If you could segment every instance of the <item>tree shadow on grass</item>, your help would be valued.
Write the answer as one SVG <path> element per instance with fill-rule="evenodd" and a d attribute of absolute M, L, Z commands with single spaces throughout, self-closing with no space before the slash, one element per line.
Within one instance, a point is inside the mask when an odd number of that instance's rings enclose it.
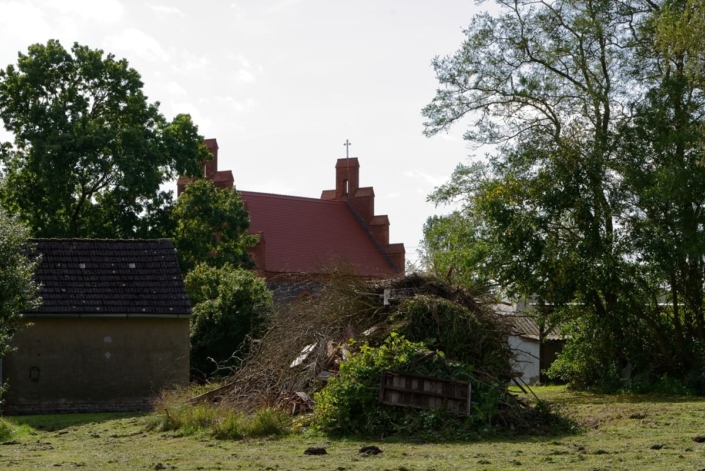
<path fill-rule="evenodd" d="M 641 394 L 632 393 L 612 394 L 604 394 L 585 392 L 571 392 L 568 394 L 545 398 L 549 403 L 568 406 L 577 405 L 598 405 L 621 404 L 632 404 L 649 403 L 653 404 L 698 403 L 705 403 L 705 397 L 686 395 L 670 395 L 653 393 Z"/>
<path fill-rule="evenodd" d="M 73 427 L 103 423 L 108 421 L 124 419 L 144 417 L 148 413 L 140 412 L 109 412 L 107 413 L 90 413 L 39 415 L 5 416 L 4 419 L 17 425 L 24 425 L 32 429 L 39 431 L 58 431 Z"/>

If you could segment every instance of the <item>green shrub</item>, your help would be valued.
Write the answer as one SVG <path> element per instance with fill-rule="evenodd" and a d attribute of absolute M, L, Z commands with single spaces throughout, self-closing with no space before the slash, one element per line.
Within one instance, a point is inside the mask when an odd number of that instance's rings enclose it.
<path fill-rule="evenodd" d="M 10 423 L 2 419 L 0 419 L 0 441 L 6 441 L 10 439 L 13 433 L 13 430 Z"/>
<path fill-rule="evenodd" d="M 243 419 L 242 415 L 231 411 L 229 411 L 212 424 L 212 435 L 218 439 L 224 439 L 237 440 L 245 438 L 246 434 L 243 428 Z"/>
<path fill-rule="evenodd" d="M 441 350 L 450 358 L 461 363 L 473 365 L 475 370 L 496 379 L 510 375 L 512 353 L 507 341 L 508 331 L 506 326 L 500 323 L 496 316 L 477 307 L 473 310 L 456 301 L 436 296 L 421 295 L 403 301 L 391 319 L 395 329 L 399 334 L 412 341 L 421 342 L 430 347 Z"/>
<path fill-rule="evenodd" d="M 473 367 L 445 360 L 442 352 L 428 356 L 431 351 L 422 343 L 409 341 L 393 332 L 379 347 L 375 348 L 365 343 L 346 361 L 341 363 L 339 374 L 329 380 L 327 387 L 315 395 L 314 425 L 325 431 L 372 436 L 382 436 L 391 434 L 420 435 L 436 439 L 462 439 L 476 436 L 479 424 L 491 425 L 491 420 L 496 414 L 499 401 L 507 387 L 496 384 L 488 385 L 474 381 L 472 377 Z M 471 382 L 473 389 L 472 417 L 457 416 L 444 409 L 422 410 L 384 405 L 378 402 L 381 373 L 386 370 L 401 371 L 411 371 L 418 374 Z"/>
<path fill-rule="evenodd" d="M 273 408 L 266 408 L 255 411 L 254 415 L 246 416 L 244 429 L 246 437 L 256 437 L 277 436 L 285 434 L 290 420 L 286 414 L 281 410 Z"/>
<path fill-rule="evenodd" d="M 226 265 L 220 268 L 214 268 L 202 264 L 198 266 L 186 276 L 185 283 L 191 302 L 194 306 L 191 324 L 191 364 L 195 379 L 204 379 L 218 373 L 218 366 L 228 368 L 239 367 L 239 360 L 232 355 L 239 353 L 244 354 L 246 349 L 243 343 L 249 335 L 256 331 L 271 309 L 272 295 L 267 289 L 265 281 L 257 277 L 253 272 Z"/>

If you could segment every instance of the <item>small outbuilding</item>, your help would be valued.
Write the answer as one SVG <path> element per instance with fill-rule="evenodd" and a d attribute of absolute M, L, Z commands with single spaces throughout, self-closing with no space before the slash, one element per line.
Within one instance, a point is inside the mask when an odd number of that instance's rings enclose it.
<path fill-rule="evenodd" d="M 565 345 L 565 338 L 557 332 L 557 329 L 542 329 L 533 316 L 518 314 L 509 315 L 505 318 L 510 322 L 512 335 L 508 338 L 510 346 L 515 353 L 514 370 L 521 375 L 522 380 L 528 384 L 545 383 L 547 379 L 544 372 L 551 366 Z"/>
<path fill-rule="evenodd" d="M 138 240 L 40 239 L 33 241 L 42 258 L 35 277 L 41 285 L 42 307 L 23 314 L 24 326 L 12 340 L 15 351 L 2 359 L 2 381 L 10 386 L 5 397 L 5 412 L 11 414 L 142 410 L 149 408 L 151 399 L 160 389 L 189 381 L 189 326 L 191 310 L 172 243 L 169 239 Z"/>
<path fill-rule="evenodd" d="M 537 322 L 536 310 L 537 306 L 532 302 L 524 300 L 517 303 L 504 302 L 491 305 L 495 313 L 503 317 L 509 325 L 510 333 L 508 342 L 514 353 L 513 369 L 515 374 L 520 377 L 522 381 L 530 385 L 548 382 L 545 372 L 557 358 L 558 354 L 562 352 L 566 339 L 557 326 L 541 325 Z"/>

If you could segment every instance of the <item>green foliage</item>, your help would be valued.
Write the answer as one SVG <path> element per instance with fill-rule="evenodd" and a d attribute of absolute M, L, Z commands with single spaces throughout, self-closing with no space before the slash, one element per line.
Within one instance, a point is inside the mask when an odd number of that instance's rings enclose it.
<path fill-rule="evenodd" d="M 341 364 L 339 374 L 328 381 L 328 385 L 315 395 L 314 424 L 323 430 L 346 434 L 356 434 L 366 436 L 383 436 L 391 434 L 410 435 L 420 435 L 435 439 L 464 439 L 476 437 L 480 428 L 491 429 L 491 420 L 497 413 L 500 400 L 505 399 L 506 387 L 498 384 L 485 384 L 473 380 L 473 366 L 445 360 L 442 351 L 435 355 L 421 342 L 412 342 L 393 332 L 379 347 L 372 347 L 366 343 L 359 346 L 359 351 Z M 378 400 L 382 371 L 407 371 L 418 374 L 464 381 L 472 381 L 473 393 L 472 417 L 456 416 L 444 409 L 424 410 L 383 405 Z"/>
<path fill-rule="evenodd" d="M 547 371 L 548 377 L 569 383 L 571 387 L 579 389 L 594 389 L 606 392 L 616 392 L 623 387 L 617 362 L 615 358 L 615 351 L 618 347 L 615 339 L 609 335 L 610 329 L 598 325 L 599 320 L 594 317 L 584 316 L 577 320 L 572 324 L 565 327 L 571 333 L 571 337 L 557 359 Z"/>
<path fill-rule="evenodd" d="M 482 373 L 487 381 L 497 381 L 501 377 L 506 377 L 511 371 L 510 361 L 512 354 L 507 342 L 507 332 L 493 315 L 482 312 L 479 308 L 472 312 L 466 307 L 450 300 L 432 296 L 417 296 L 402 302 L 390 320 L 398 333 L 413 342 L 423 342 L 426 346 L 443 351 L 451 359 L 464 364 L 472 365 L 477 373 Z"/>
<path fill-rule="evenodd" d="M 19 326 L 18 322 L 22 311 L 37 307 L 41 304 L 41 300 L 38 296 L 39 288 L 32 277 L 39 263 L 39 257 L 33 253 L 32 246 L 27 241 L 30 231 L 14 216 L 8 215 L 4 210 L 0 209 L 0 358 L 8 353 L 12 337 Z"/>
<path fill-rule="evenodd" d="M 600 387 L 613 390 L 623 384 L 621 371 L 630 366 L 633 376 L 654 382 L 667 373 L 695 387 L 702 377 L 697 345 L 705 339 L 705 192 L 703 115 L 705 111 L 705 83 L 702 0 L 598 2 L 567 0 L 545 2 L 497 0 L 498 12 L 477 15 L 469 26 L 462 46 L 454 55 L 433 60 L 440 86 L 433 101 L 423 109 L 427 136 L 445 131 L 467 116 L 472 122 L 464 137 L 475 145 L 496 145 L 484 161 L 458 166 L 448 183 L 436 189 L 429 199 L 439 204 L 460 203 L 456 213 L 427 223 L 424 246 L 433 267 L 458 271 L 465 284 L 480 280 L 497 283 L 509 296 L 536 297 L 560 311 L 569 306 L 581 306 L 581 313 L 566 319 L 574 330 L 553 373 L 580 387 Z"/>
<path fill-rule="evenodd" d="M 10 438 L 13 434 L 13 429 L 10 423 L 5 420 L 1 419 L 0 420 L 0 441 L 6 441 L 10 439 Z"/>
<path fill-rule="evenodd" d="M 202 264 L 195 267 L 186 277 L 184 281 L 193 307 L 193 315 L 191 323 L 191 366 L 200 378 L 214 374 L 218 368 L 238 367 L 240 359 L 236 355 L 245 353 L 247 349 L 244 343 L 247 337 L 256 331 L 271 310 L 272 297 L 264 281 L 248 270 L 234 268 L 227 264 L 219 268 L 212 267 Z"/>
<path fill-rule="evenodd" d="M 462 212 L 457 211 L 445 216 L 432 216 L 428 218 L 423 228 L 424 237 L 419 255 L 425 270 L 439 277 L 445 277 L 449 282 L 460 285 L 469 290 L 471 294 L 485 294 L 492 291 L 495 287 L 490 273 L 485 266 L 491 247 L 480 236 L 474 225 L 468 223 Z"/>
<path fill-rule="evenodd" d="M 248 235 L 249 216 L 237 192 L 233 190 L 216 188 L 211 181 L 199 180 L 188 185 L 175 206 L 172 213 L 177 226 L 173 238 L 183 272 L 188 272 L 200 262 L 210 266 L 221 267 L 226 264 L 238 267 L 250 267 L 252 263 L 246 249 L 256 243 L 256 236 Z"/>
<path fill-rule="evenodd" d="M 157 103 L 148 103 L 140 76 L 125 60 L 118 60 L 111 54 L 76 44 L 67 52 L 56 39 L 46 43 L 29 46 L 28 54 L 19 54 L 18 63 L 0 71 L 0 117 L 6 129 L 14 135 L 14 145 L 5 142 L 0 149 L 0 161 L 4 167 L 5 181 L 0 192 L 0 205 L 20 216 L 37 237 L 147 238 L 170 235 L 173 228 L 167 210 L 172 203 L 171 192 L 162 192 L 159 186 L 177 175 L 200 175 L 200 162 L 211 158 L 189 115 L 178 115 L 170 123 L 160 114 Z"/>

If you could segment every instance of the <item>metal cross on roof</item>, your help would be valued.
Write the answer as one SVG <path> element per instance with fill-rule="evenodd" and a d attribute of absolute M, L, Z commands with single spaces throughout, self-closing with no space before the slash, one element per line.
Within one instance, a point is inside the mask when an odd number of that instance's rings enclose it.
<path fill-rule="evenodd" d="M 344 145 L 346 148 L 346 158 L 349 158 L 349 146 L 353 145 L 348 141 L 350 140 L 346 139 L 346 143 L 345 141 Z"/>

